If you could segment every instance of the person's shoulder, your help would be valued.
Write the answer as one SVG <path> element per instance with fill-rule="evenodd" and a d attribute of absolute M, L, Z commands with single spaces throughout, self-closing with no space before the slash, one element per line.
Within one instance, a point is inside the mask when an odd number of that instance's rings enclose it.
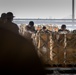
<path fill-rule="evenodd" d="M 25 28 L 25 29 L 30 30 L 30 27 L 27 25 Z"/>
<path fill-rule="evenodd" d="M 17 24 L 12 22 L 13 25 L 17 27 L 19 26 Z"/>
<path fill-rule="evenodd" d="M 58 32 L 63 31 L 62 29 L 59 29 Z"/>
<path fill-rule="evenodd" d="M 16 23 L 12 22 L 12 24 L 18 26 Z"/>
<path fill-rule="evenodd" d="M 30 26 L 26 25 L 26 29 L 27 28 Z"/>
<path fill-rule="evenodd" d="M 69 31 L 67 28 L 66 31 Z"/>
<path fill-rule="evenodd" d="M 65 31 L 70 32 L 67 28 Z"/>

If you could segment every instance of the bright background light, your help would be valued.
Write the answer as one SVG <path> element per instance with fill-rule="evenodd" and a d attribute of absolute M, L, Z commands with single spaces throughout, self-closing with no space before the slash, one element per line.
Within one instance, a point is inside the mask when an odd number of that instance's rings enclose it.
<path fill-rule="evenodd" d="M 17 18 L 53 18 L 54 20 L 54 18 L 58 19 L 67 18 L 72 18 L 71 14 L 72 16 L 72 0 L 0 0 L 0 15 L 3 11 L 4 12 L 12 11 L 14 14 L 16 19 Z M 76 4 L 76 2 L 74 3 Z M 76 5 L 74 6 L 76 7 Z"/>

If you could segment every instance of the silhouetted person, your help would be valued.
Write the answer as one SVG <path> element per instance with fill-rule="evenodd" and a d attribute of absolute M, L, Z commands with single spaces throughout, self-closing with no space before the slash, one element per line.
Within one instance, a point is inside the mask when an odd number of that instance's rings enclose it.
<path fill-rule="evenodd" d="M 32 40 L 32 34 L 35 34 L 36 31 L 34 26 L 34 22 L 32 21 L 28 22 L 30 23 L 25 27 L 26 32 L 25 30 L 24 37 L 25 37 L 29 39 L 30 40 Z"/>
<path fill-rule="evenodd" d="M 39 30 L 45 32 L 47 30 L 45 26 L 43 26 L 42 29 Z"/>
<path fill-rule="evenodd" d="M 5 24 L 7 20 L 7 16 L 6 13 L 2 13 L 0 19 L 0 29 L 2 27 L 3 29 L 5 25 L 3 24 Z"/>
<path fill-rule="evenodd" d="M 76 34 L 76 29 L 72 31 L 72 33 Z"/>
<path fill-rule="evenodd" d="M 41 30 L 39 31 L 41 32 L 45 32 L 46 33 L 51 32 L 45 27 L 47 26 L 43 26 Z"/>
<path fill-rule="evenodd" d="M 15 33 L 19 34 L 19 29 L 17 25 L 18 24 L 16 24 L 12 22 L 14 17 L 12 12 L 7 12 L 7 22 L 5 24 L 5 28 Z"/>
<path fill-rule="evenodd" d="M 7 74 L 8 75 L 44 75 L 44 69 L 42 64 L 39 58 L 35 49 L 35 48 L 31 42 L 19 35 L 14 33 L 11 31 L 5 29 L 1 29 L 0 27 L 0 73 L 2 73 L 1 75 Z"/>
<path fill-rule="evenodd" d="M 7 14 L 6 13 L 2 13 L 1 15 L 0 22 L 5 23 L 7 19 Z"/>
<path fill-rule="evenodd" d="M 34 22 L 32 21 L 30 21 L 28 25 L 27 25 L 25 29 L 32 32 L 35 32 Z"/>
<path fill-rule="evenodd" d="M 68 32 L 70 31 L 66 29 L 66 25 L 64 24 L 60 27 L 62 28 L 57 31 L 59 32 L 64 31 Z"/>
<path fill-rule="evenodd" d="M 44 25 L 42 29 L 45 30 L 46 30 L 46 27 Z"/>

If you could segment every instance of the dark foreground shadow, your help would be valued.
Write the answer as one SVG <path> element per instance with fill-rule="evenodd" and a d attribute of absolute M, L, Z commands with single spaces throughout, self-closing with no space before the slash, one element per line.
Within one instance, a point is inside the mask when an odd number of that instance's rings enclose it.
<path fill-rule="evenodd" d="M 19 35 L 7 30 L 0 28 L 0 73 L 2 73 L 1 75 L 5 73 L 5 74 L 10 75 L 44 75 L 44 69 L 42 64 L 33 45 L 31 42 L 24 38 Z"/>

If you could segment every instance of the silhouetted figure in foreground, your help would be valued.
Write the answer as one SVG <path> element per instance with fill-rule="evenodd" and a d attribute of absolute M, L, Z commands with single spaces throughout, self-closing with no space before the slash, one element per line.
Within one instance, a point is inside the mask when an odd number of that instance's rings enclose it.
<path fill-rule="evenodd" d="M 1 24 L 1 22 L 4 23 L 7 21 L 7 14 L 6 13 L 2 13 L 1 15 L 0 22 Z"/>
<path fill-rule="evenodd" d="M 12 12 L 7 12 L 7 22 L 5 24 L 5 28 L 15 33 L 19 34 L 19 29 L 17 25 L 18 24 L 16 24 L 12 22 L 14 17 Z"/>
<path fill-rule="evenodd" d="M 5 24 L 7 20 L 7 14 L 6 13 L 2 13 L 0 19 L 0 28 L 4 28 L 5 27 L 4 23 Z"/>
<path fill-rule="evenodd" d="M 21 36 L 14 33 L 8 30 L 2 29 L 0 27 L 0 73 L 3 73 L 0 75 L 4 74 L 11 75 L 44 75 L 44 69 L 40 60 L 34 47 L 32 43 L 26 39 L 22 37 Z"/>

